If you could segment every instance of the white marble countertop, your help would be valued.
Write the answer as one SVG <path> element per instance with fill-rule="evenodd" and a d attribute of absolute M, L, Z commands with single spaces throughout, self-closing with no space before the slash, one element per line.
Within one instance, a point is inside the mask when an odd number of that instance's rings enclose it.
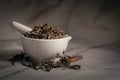
<path fill-rule="evenodd" d="M 120 42 L 118 41 L 113 44 L 113 43 L 106 45 L 97 46 L 91 47 L 94 46 L 89 44 L 87 45 L 82 45 L 84 44 L 83 41 L 79 40 L 75 40 L 71 41 L 68 48 L 66 53 L 69 54 L 76 54 L 81 52 L 84 58 L 80 61 L 76 63 L 81 65 L 81 69 L 79 70 L 68 70 L 70 69 L 63 70 L 60 68 L 56 69 L 52 69 L 50 72 L 46 72 L 41 70 L 35 70 L 22 65 L 18 63 L 17 62 L 14 66 L 7 60 L 11 58 L 13 54 L 21 53 L 22 49 L 21 44 L 19 40 L 7 40 L 9 41 L 4 41 L 0 43 L 0 80 L 49 80 L 47 79 L 52 80 L 120 80 L 120 49 L 119 51 L 120 46 L 119 44 Z"/>

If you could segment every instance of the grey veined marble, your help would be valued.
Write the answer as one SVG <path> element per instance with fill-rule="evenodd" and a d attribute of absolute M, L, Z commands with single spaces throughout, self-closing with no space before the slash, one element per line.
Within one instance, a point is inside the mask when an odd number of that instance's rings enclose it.
<path fill-rule="evenodd" d="M 25 79 L 32 80 L 84 80 L 120 80 L 120 26 L 120 4 L 119 0 L 0 0 L 0 80 L 27 80 Z M 68 70 L 54 69 L 50 71 L 52 72 L 46 72 L 39 70 L 37 71 L 27 67 L 23 66 L 22 65 L 18 63 L 14 66 L 12 66 L 8 60 L 10 58 L 15 54 L 20 53 L 23 51 L 21 44 L 20 38 L 20 34 L 16 31 L 10 27 L 10 22 L 14 20 L 29 26 L 32 27 L 39 24 L 47 23 L 58 26 L 64 30 L 67 33 L 73 37 L 72 41 L 70 43 L 66 52 L 68 54 L 82 54 L 84 58 L 76 64 L 80 64 L 82 66 L 80 70 L 74 71 L 76 70 Z"/>

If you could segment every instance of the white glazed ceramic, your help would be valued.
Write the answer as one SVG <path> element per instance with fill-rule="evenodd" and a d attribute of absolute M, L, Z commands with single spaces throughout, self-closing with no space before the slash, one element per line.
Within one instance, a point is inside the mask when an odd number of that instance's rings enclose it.
<path fill-rule="evenodd" d="M 21 34 L 21 39 L 23 48 L 26 53 L 30 56 L 37 60 L 42 60 L 49 59 L 56 56 L 57 53 L 62 54 L 62 52 L 66 50 L 69 42 L 72 38 L 71 36 L 66 36 L 65 38 L 57 39 L 36 39 L 28 38 L 22 35 Z"/>
<path fill-rule="evenodd" d="M 18 22 L 14 21 L 11 22 L 11 27 L 18 31 L 18 32 L 23 33 L 28 32 L 33 30 L 29 27 Z"/>
<path fill-rule="evenodd" d="M 21 34 L 21 39 L 23 48 L 25 52 L 26 53 L 31 57 L 37 60 L 42 60 L 49 59 L 56 56 L 57 53 L 62 54 L 64 50 L 65 51 L 66 50 L 69 42 L 72 38 L 72 37 L 67 35 L 65 38 L 57 39 L 38 39 L 28 38 L 24 36 Z M 18 31 L 18 32 L 22 33 L 31 31 L 33 30 L 29 27 L 18 22 L 14 21 L 11 22 L 11 27 Z"/>

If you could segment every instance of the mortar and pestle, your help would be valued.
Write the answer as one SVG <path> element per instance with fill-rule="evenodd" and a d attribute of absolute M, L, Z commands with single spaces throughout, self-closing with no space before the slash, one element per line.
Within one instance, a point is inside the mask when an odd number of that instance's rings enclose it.
<path fill-rule="evenodd" d="M 11 27 L 15 29 L 16 30 L 22 34 L 20 35 L 21 39 L 22 45 L 24 52 L 34 59 L 38 60 L 38 61 L 50 59 L 56 56 L 56 55 L 58 52 L 61 56 L 64 50 L 65 51 L 67 48 L 69 42 L 72 38 L 71 36 L 67 35 L 66 37 L 58 39 L 39 39 L 29 38 L 24 36 L 23 33 L 32 31 L 33 30 L 29 27 L 15 21 L 12 21 L 11 23 Z"/>

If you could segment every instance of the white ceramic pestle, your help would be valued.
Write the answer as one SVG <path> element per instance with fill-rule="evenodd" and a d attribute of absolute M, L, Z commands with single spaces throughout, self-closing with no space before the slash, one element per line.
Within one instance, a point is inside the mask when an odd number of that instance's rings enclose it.
<path fill-rule="evenodd" d="M 31 31 L 33 30 L 29 27 L 18 22 L 14 21 L 11 22 L 11 27 L 12 27 L 18 31 L 18 32 L 22 33 Z"/>

